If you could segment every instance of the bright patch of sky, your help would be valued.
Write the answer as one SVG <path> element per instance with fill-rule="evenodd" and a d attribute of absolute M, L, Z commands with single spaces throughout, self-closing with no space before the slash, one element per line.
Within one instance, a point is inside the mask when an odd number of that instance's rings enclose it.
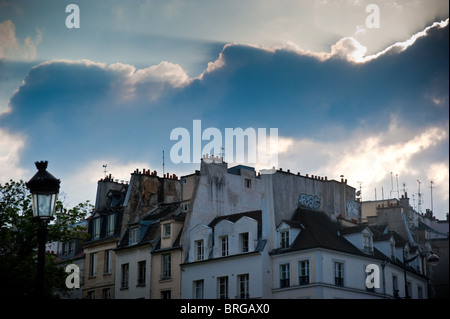
<path fill-rule="evenodd" d="M 356 189 L 361 185 L 364 200 L 381 199 L 381 193 L 398 195 L 404 190 L 417 201 L 419 180 L 422 184 L 423 210 L 430 207 L 430 182 L 433 181 L 433 204 L 436 217 L 444 219 L 449 205 L 448 42 L 448 1 L 437 0 L 415 1 L 299 1 L 287 0 L 211 1 L 207 0 L 121 1 L 0 0 L 0 183 L 11 179 L 29 179 L 34 170 L 33 161 L 49 159 L 49 170 L 63 181 L 63 187 L 71 204 L 95 198 L 96 181 L 103 176 L 103 164 L 108 163 L 108 171 L 120 180 L 127 180 L 136 167 L 162 171 L 162 150 L 166 155 L 165 169 L 180 176 L 199 168 L 197 164 L 173 164 L 168 155 L 174 143 L 169 137 L 174 128 L 183 127 L 192 132 L 193 119 L 201 119 L 203 129 L 214 127 L 222 131 L 226 128 L 277 128 L 279 136 L 279 166 L 290 170 L 337 179 L 343 174 Z M 67 29 L 65 8 L 75 2 L 80 8 L 80 28 Z M 375 4 L 379 10 L 379 27 L 370 27 L 368 6 Z"/>

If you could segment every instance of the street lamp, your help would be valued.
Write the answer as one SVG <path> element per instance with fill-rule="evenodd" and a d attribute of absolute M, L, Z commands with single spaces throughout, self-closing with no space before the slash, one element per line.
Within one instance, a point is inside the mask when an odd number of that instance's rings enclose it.
<path fill-rule="evenodd" d="M 34 162 L 38 171 L 26 184 L 32 196 L 32 205 L 34 220 L 40 225 L 37 232 L 38 246 L 38 259 L 37 282 L 37 292 L 39 297 L 43 298 L 44 294 L 45 256 L 45 246 L 48 231 L 47 226 L 50 220 L 53 219 L 53 215 L 60 184 L 60 180 L 51 175 L 47 170 L 48 161 L 42 161 L 38 162 Z"/>
<path fill-rule="evenodd" d="M 406 256 L 405 250 L 403 250 L 403 265 L 404 275 L 405 295 L 405 299 L 409 299 L 410 298 L 408 290 L 407 280 L 406 269 L 407 264 L 408 264 L 417 258 L 417 257 L 426 255 L 427 253 L 431 253 L 430 254 L 427 259 L 427 263 L 431 266 L 436 266 L 439 262 L 439 257 L 431 251 L 427 251 L 420 253 L 417 255 L 411 258 L 407 259 Z"/>

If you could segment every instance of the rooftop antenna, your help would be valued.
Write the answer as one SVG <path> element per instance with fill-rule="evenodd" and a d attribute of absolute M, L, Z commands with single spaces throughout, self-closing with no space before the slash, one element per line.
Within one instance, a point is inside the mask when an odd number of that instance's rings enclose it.
<path fill-rule="evenodd" d="M 422 201 L 420 190 L 420 188 L 421 182 L 418 180 L 416 181 L 419 183 L 418 192 L 418 212 L 420 215 L 421 211 L 421 207 Z"/>
<path fill-rule="evenodd" d="M 431 198 L 431 212 L 433 212 L 433 190 L 432 192 L 433 188 L 433 183 L 435 182 L 431 181 L 430 182 Z"/>
<path fill-rule="evenodd" d="M 357 182 L 359 185 L 359 190 L 356 194 L 360 197 L 360 201 L 362 202 L 362 183 L 364 182 L 358 181 Z"/>
<path fill-rule="evenodd" d="M 390 172 L 391 178 L 391 185 L 390 198 L 389 196 L 390 200 L 392 198 L 393 186 L 393 172 Z"/>
<path fill-rule="evenodd" d="M 164 150 L 162 151 L 163 157 L 162 155 L 163 163 L 163 178 L 165 174 L 165 161 Z"/>
<path fill-rule="evenodd" d="M 400 198 L 399 192 L 398 179 L 398 174 L 396 174 L 396 178 L 397 190 L 397 198 Z"/>
<path fill-rule="evenodd" d="M 104 172 L 105 178 L 107 173 L 106 167 L 107 169 L 107 164 L 103 164 Z"/>
<path fill-rule="evenodd" d="M 377 201 L 377 195 L 376 186 L 375 189 L 375 201 Z"/>

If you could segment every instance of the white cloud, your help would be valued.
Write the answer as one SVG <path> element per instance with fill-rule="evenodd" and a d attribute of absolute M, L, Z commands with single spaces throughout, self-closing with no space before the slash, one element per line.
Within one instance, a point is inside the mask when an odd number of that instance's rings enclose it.
<path fill-rule="evenodd" d="M 15 27 L 14 23 L 10 20 L 7 20 L 0 23 L 0 59 L 4 58 L 6 51 L 16 50 L 18 47 L 18 42 L 15 33 Z"/>
<path fill-rule="evenodd" d="M 13 135 L 0 127 L 0 183 L 5 183 L 10 179 L 17 180 L 24 179 L 28 172 L 27 170 L 20 168 L 19 164 L 20 154 L 25 145 L 25 138 L 20 135 Z"/>
<path fill-rule="evenodd" d="M 358 181 L 363 183 L 363 200 L 374 200 L 374 189 L 378 188 L 378 199 L 382 198 L 381 189 L 384 185 L 384 198 L 391 196 L 397 197 L 397 181 L 399 185 L 400 195 L 404 182 L 410 197 L 417 192 L 417 179 L 428 184 L 431 179 L 435 182 L 436 191 L 433 195 L 435 211 L 441 219 L 445 218 L 445 214 L 448 210 L 448 193 L 449 163 L 428 155 L 433 147 L 440 147 L 448 143 L 449 136 L 448 127 L 430 127 L 414 132 L 398 125 L 394 118 L 388 131 L 379 133 L 365 134 L 361 132 L 355 132 L 346 139 L 335 142 L 307 139 L 284 138 L 290 142 L 285 152 L 279 154 L 280 166 L 287 169 L 300 171 L 302 175 L 306 174 L 323 176 L 338 180 L 340 175 L 344 175 L 350 185 L 359 189 Z M 429 207 L 429 198 L 427 198 L 422 210 Z M 391 171 L 395 179 L 393 187 L 391 183 Z M 426 186 L 420 192 L 426 191 Z M 414 160 L 420 157 L 420 161 Z"/>
<path fill-rule="evenodd" d="M 33 61 L 36 59 L 37 47 L 42 41 L 42 31 L 36 28 L 36 36 L 33 41 L 30 36 L 26 37 L 23 44 L 17 39 L 15 31 L 15 24 L 10 20 L 6 20 L 0 23 L 0 59 L 5 58 L 16 60 L 21 56 L 24 60 L 29 61 Z"/>

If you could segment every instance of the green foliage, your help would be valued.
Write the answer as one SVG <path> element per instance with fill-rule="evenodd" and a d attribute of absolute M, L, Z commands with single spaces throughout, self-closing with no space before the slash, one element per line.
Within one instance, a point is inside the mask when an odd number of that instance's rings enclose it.
<path fill-rule="evenodd" d="M 37 249 L 38 245 L 36 234 L 38 226 L 33 217 L 31 196 L 25 184 L 22 180 L 18 182 L 11 180 L 4 185 L 0 184 L 0 297 L 26 297 L 34 295 L 37 266 Z M 65 242 L 76 239 L 83 240 L 87 239 L 87 230 L 79 224 L 93 209 L 93 205 L 88 201 L 79 204 L 73 208 L 67 210 L 61 200 L 56 203 L 55 219 L 48 225 L 48 242 L 55 241 Z M 52 297 L 55 290 L 64 291 L 66 274 L 63 269 L 55 264 L 53 256 L 46 254 L 46 272 L 45 287 L 47 297 Z"/>

